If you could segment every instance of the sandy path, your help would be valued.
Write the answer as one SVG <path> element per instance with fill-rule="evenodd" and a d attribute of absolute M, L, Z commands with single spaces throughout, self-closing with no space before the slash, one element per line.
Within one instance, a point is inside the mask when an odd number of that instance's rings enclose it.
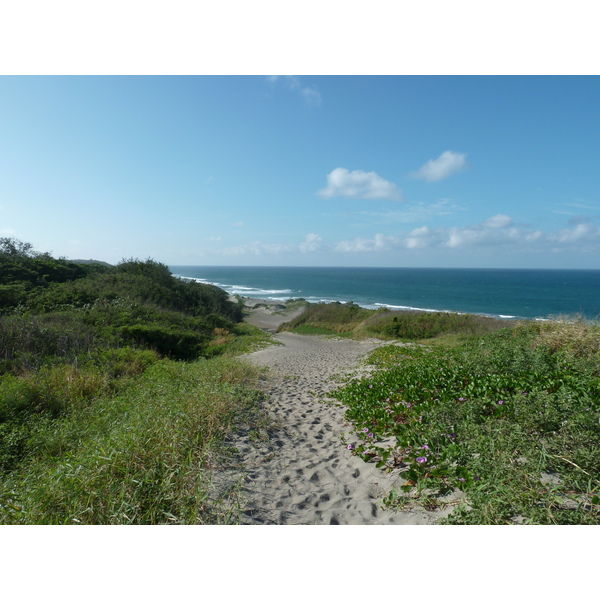
<path fill-rule="evenodd" d="M 340 383 L 332 380 L 332 376 L 357 372 L 358 361 L 383 342 L 374 340 L 363 342 L 281 333 L 274 336 L 283 346 L 274 346 L 246 355 L 253 364 L 269 367 L 269 375 L 264 388 L 268 396 L 267 411 L 278 425 L 265 443 L 236 438 L 235 444 L 243 461 L 244 479 L 242 486 L 245 503 L 242 518 L 243 524 L 431 524 L 451 510 L 429 512 L 419 508 L 408 512 L 393 512 L 384 509 L 381 500 L 395 484 L 399 486 L 398 475 L 389 475 L 351 454 L 341 440 L 342 432 L 350 442 L 357 440 L 350 436 L 350 425 L 344 421 L 344 409 L 322 399 Z M 269 316 L 262 312 L 259 316 L 263 326 L 269 325 Z M 273 314 L 271 324 L 280 319 Z"/>

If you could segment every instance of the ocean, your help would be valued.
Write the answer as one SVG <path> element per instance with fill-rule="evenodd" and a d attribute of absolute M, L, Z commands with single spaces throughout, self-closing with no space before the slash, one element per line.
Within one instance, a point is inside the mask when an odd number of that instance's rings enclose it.
<path fill-rule="evenodd" d="M 215 285 L 230 293 L 248 297 L 284 301 L 291 298 L 303 298 L 311 302 L 353 302 L 361 306 L 374 309 L 384 307 L 392 309 L 459 312 L 485 315 L 508 319 L 545 319 L 560 315 L 578 314 L 590 319 L 597 319 L 600 315 L 600 270 L 468 269 L 414 268 L 263 267 L 170 266 L 171 273 L 177 276 Z"/>

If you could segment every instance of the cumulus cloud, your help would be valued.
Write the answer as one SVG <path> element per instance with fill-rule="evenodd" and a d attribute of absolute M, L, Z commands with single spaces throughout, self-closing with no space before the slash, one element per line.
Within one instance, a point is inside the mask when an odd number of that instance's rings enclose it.
<path fill-rule="evenodd" d="M 558 254 L 563 252 L 600 253 L 600 228 L 592 220 L 583 218 L 572 219 L 568 226 L 552 232 L 543 232 L 517 223 L 508 215 L 496 214 L 478 223 L 462 226 L 433 228 L 426 226 L 417 227 L 406 233 L 395 235 L 377 233 L 370 237 L 360 237 L 328 243 L 318 233 L 308 233 L 300 242 L 281 244 L 257 241 L 210 252 L 225 256 L 298 255 L 302 254 L 331 252 L 340 253 L 415 252 L 433 250 L 446 253 L 466 251 L 519 252 L 525 250 L 533 252 Z"/>
<path fill-rule="evenodd" d="M 252 255 L 257 256 L 267 254 L 281 254 L 294 252 L 297 248 L 297 246 L 293 244 L 266 244 L 260 241 L 257 241 L 233 247 L 224 248 L 218 253 L 227 256 L 235 256 Z"/>
<path fill-rule="evenodd" d="M 404 244 L 407 249 L 416 249 L 428 247 L 434 243 L 437 236 L 438 235 L 427 226 L 422 226 L 411 231 L 404 239 Z"/>
<path fill-rule="evenodd" d="M 304 254 L 322 251 L 328 249 L 320 235 L 313 233 L 308 233 L 301 243 L 296 244 L 292 243 L 284 244 L 270 243 L 264 243 L 260 241 L 255 241 L 237 246 L 222 249 L 215 252 L 226 256 L 235 256 L 254 255 L 252 256 L 279 254 L 287 254 L 300 252 Z"/>
<path fill-rule="evenodd" d="M 513 219 L 506 215 L 498 214 L 487 219 L 481 223 L 464 227 L 453 227 L 447 230 L 449 235 L 444 245 L 450 248 L 455 248 L 463 246 L 486 244 L 484 245 L 499 244 L 526 240 L 526 237 L 530 232 L 513 226 Z"/>
<path fill-rule="evenodd" d="M 290 90 L 298 93 L 303 97 L 305 102 L 310 106 L 320 106 L 322 102 L 321 95 L 315 86 L 303 86 L 297 76 L 268 76 L 267 79 L 272 84 L 276 84 L 277 82 L 281 82 Z"/>
<path fill-rule="evenodd" d="M 318 234 L 310 233 L 305 237 L 304 241 L 299 244 L 299 250 L 303 253 L 317 252 L 324 249 L 324 243 L 322 238 Z"/>
<path fill-rule="evenodd" d="M 578 242 L 582 242 L 585 240 L 600 239 L 600 228 L 594 225 L 586 219 L 578 218 L 573 218 L 569 224 L 570 226 L 559 230 L 548 235 L 548 239 L 554 243 L 560 245 Z"/>
<path fill-rule="evenodd" d="M 513 221 L 511 217 L 502 214 L 498 214 L 485 220 L 481 225 L 485 228 L 494 228 L 492 229 L 508 227 Z"/>
<path fill-rule="evenodd" d="M 340 196 L 363 199 L 385 199 L 397 201 L 402 201 L 402 194 L 395 184 L 382 178 L 376 172 L 352 171 L 341 167 L 335 169 L 328 174 L 327 179 L 327 186 L 317 193 L 323 197 L 328 198 Z"/>
<path fill-rule="evenodd" d="M 429 182 L 439 181 L 464 170 L 467 165 L 466 158 L 466 154 L 462 154 L 450 151 L 445 151 L 436 159 L 429 160 L 418 170 L 411 175 L 415 178 L 422 178 Z"/>
<path fill-rule="evenodd" d="M 401 240 L 394 236 L 387 236 L 378 232 L 372 239 L 358 238 L 351 240 L 338 242 L 333 249 L 338 252 L 368 252 L 388 250 L 392 249 L 400 244 Z"/>
<path fill-rule="evenodd" d="M 539 231 L 532 231 L 514 226 L 512 218 L 500 214 L 491 217 L 480 223 L 461 227 L 444 227 L 433 229 L 427 226 L 418 227 L 403 236 L 388 236 L 381 234 L 376 234 L 372 239 L 362 238 L 339 242 L 334 249 L 340 252 L 363 252 L 384 251 L 396 249 L 416 250 L 429 248 L 452 249 L 475 246 L 493 246 L 501 244 L 528 244 L 540 240 L 544 235 Z M 565 231 L 562 236 L 565 240 L 569 234 Z M 572 235 L 577 235 L 576 230 L 569 230 Z"/>

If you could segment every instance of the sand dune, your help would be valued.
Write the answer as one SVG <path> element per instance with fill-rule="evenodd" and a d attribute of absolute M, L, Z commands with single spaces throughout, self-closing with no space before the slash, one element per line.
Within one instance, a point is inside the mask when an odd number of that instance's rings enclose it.
<path fill-rule="evenodd" d="M 239 451 L 244 471 L 242 524 L 431 524 L 452 510 L 429 512 L 420 508 L 405 512 L 395 512 L 384 509 L 381 499 L 395 486 L 402 485 L 398 474 L 388 474 L 352 455 L 340 438 L 343 433 L 349 442 L 356 441 L 350 434 L 350 427 L 344 418 L 344 409 L 327 400 L 327 393 L 340 384 L 331 377 L 358 372 L 359 361 L 383 342 L 377 340 L 357 341 L 282 333 L 274 335 L 281 344 L 246 355 L 253 364 L 269 367 L 269 375 L 264 385 L 268 398 L 266 409 L 278 425 L 271 433 L 268 441 L 259 442 L 237 437 L 234 444 Z M 249 320 L 271 331 L 283 318 L 260 308 Z"/>

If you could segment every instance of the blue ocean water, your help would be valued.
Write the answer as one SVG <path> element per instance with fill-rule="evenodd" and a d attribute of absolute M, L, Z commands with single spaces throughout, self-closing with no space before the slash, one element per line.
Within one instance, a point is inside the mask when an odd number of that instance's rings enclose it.
<path fill-rule="evenodd" d="M 368 308 L 388 307 L 392 309 L 446 311 L 480 314 L 511 319 L 529 319 L 578 314 L 594 320 L 600 316 L 600 270 L 468 269 L 404 268 L 267 267 L 170 266 L 170 270 L 174 275 L 213 284 L 232 294 L 283 301 L 301 297 L 311 302 L 351 301 Z"/>

